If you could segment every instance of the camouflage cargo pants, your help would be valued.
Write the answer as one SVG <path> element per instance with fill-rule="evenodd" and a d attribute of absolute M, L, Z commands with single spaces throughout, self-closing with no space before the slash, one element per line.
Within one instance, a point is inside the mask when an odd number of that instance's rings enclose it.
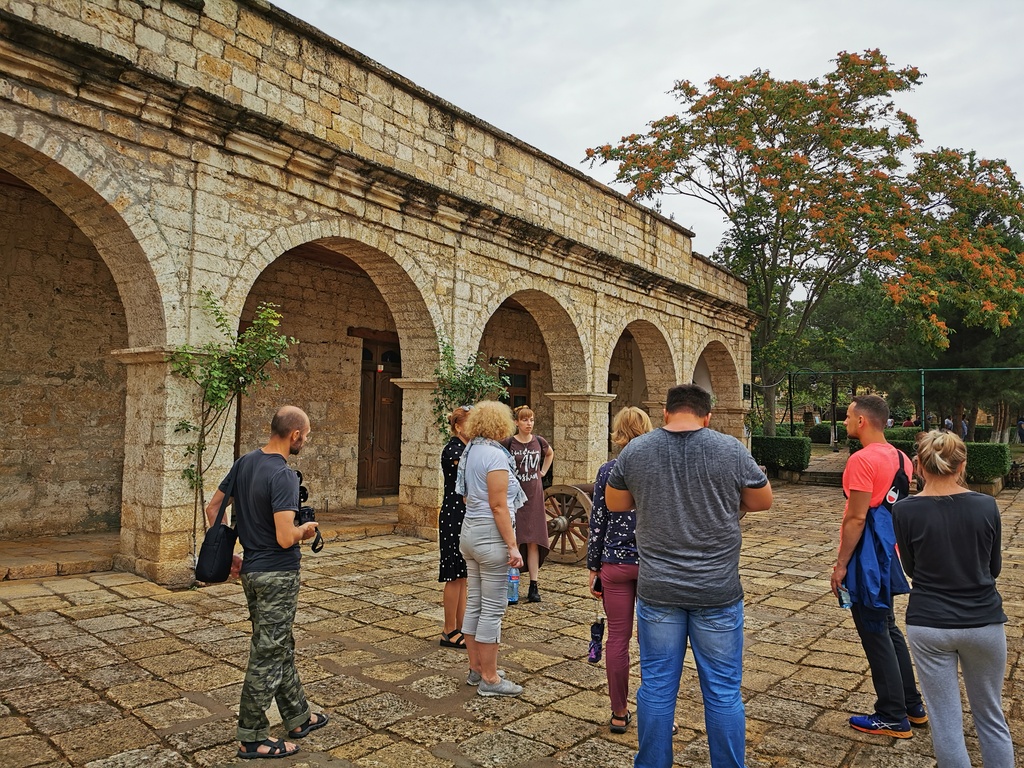
<path fill-rule="evenodd" d="M 311 714 L 295 664 L 292 628 L 297 606 L 300 580 L 298 570 L 242 574 L 241 581 L 247 601 L 252 627 L 252 635 L 248 665 L 241 695 L 237 733 L 238 740 L 245 742 L 261 741 L 269 736 L 269 723 L 266 712 L 272 701 L 276 702 L 286 729 L 290 730 L 306 722 Z"/>

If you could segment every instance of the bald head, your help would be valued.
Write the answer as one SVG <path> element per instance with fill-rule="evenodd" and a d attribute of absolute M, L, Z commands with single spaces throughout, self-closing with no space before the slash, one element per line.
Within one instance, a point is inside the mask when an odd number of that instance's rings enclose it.
<path fill-rule="evenodd" d="M 278 409 L 271 422 L 271 434 L 275 437 L 287 439 L 297 430 L 301 432 L 307 429 L 310 424 L 308 416 L 298 407 L 287 405 Z"/>

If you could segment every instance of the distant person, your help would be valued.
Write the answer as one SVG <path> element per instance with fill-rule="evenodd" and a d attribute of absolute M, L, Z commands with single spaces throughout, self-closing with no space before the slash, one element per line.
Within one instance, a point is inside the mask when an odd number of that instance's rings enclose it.
<path fill-rule="evenodd" d="M 1017 436 L 1020 443 L 1024 444 L 1024 416 L 1019 416 L 1017 423 Z"/>
<path fill-rule="evenodd" d="M 966 419 L 962 419 L 961 424 L 960 436 L 962 440 L 966 440 L 968 434 L 969 428 L 968 422 Z"/>
<path fill-rule="evenodd" d="M 931 431 L 919 441 L 917 467 L 927 480 L 924 492 L 896 503 L 893 511 L 895 531 L 904 569 L 914 581 L 906 613 L 907 635 L 931 718 L 931 735 L 938 768 L 968 768 L 971 764 L 965 744 L 958 664 L 962 673 L 985 768 L 1014 768 L 1013 742 L 1002 708 L 1002 692 L 1007 663 L 1006 616 L 995 582 L 1001 571 L 1001 518 L 995 499 L 962 486 L 967 456 L 965 443 L 952 434 Z"/>
<path fill-rule="evenodd" d="M 901 426 L 905 428 L 912 427 L 916 425 L 914 419 L 909 416 L 903 422 Z"/>
<path fill-rule="evenodd" d="M 516 537 L 529 574 L 528 602 L 541 602 L 538 583 L 539 570 L 549 550 L 550 543 L 548 533 L 543 478 L 553 462 L 553 450 L 545 439 L 533 433 L 535 418 L 533 410 L 526 406 L 519 406 L 514 413 L 516 433 L 502 443 L 515 459 L 517 478 L 527 496 L 527 502 L 516 512 Z"/>
<path fill-rule="evenodd" d="M 444 621 L 442 635 L 439 642 L 442 647 L 465 649 L 466 645 L 461 630 L 466 604 L 467 574 L 465 561 L 460 551 L 460 536 L 465 513 L 464 497 L 455 490 L 458 466 L 468 441 L 465 431 L 465 423 L 473 406 L 465 405 L 454 409 L 448 418 L 452 436 L 441 453 L 441 466 L 444 488 L 443 499 L 438 518 L 439 572 L 438 582 L 444 583 L 443 596 Z"/>
<path fill-rule="evenodd" d="M 639 562 L 636 540 L 636 512 L 610 514 L 605 504 L 605 491 L 608 478 L 618 459 L 614 459 L 601 466 L 596 476 L 589 526 L 587 561 L 591 594 L 602 601 L 607 621 L 606 670 L 611 708 L 610 729 L 612 733 L 625 733 L 631 720 L 627 702 L 629 687 L 629 644 L 633 631 Z M 651 431 L 653 426 L 647 413 L 636 407 L 627 407 L 619 411 L 613 419 L 611 437 L 613 443 L 621 449 L 634 439 Z"/>
<path fill-rule="evenodd" d="M 317 522 L 309 522 L 297 527 L 295 517 L 300 507 L 298 474 L 288 466 L 287 459 L 300 453 L 311 432 L 308 416 L 296 406 L 282 406 L 272 418 L 269 443 L 237 459 L 205 509 L 210 526 L 214 523 L 228 489 L 245 558 L 241 564 L 241 582 L 248 608 L 252 631 L 248 663 L 241 692 L 236 737 L 241 744 L 236 756 L 243 759 L 282 758 L 300 751 L 293 742 L 269 738 L 268 708 L 275 701 L 289 739 L 300 739 L 328 723 L 327 713 L 311 713 L 295 663 L 293 624 L 298 605 L 300 554 L 299 543 L 316 535 Z"/>
<path fill-rule="evenodd" d="M 853 397 L 845 422 L 849 437 L 859 439 L 864 448 L 850 455 L 843 473 L 843 488 L 847 501 L 842 521 L 837 559 L 831 577 L 832 592 L 837 596 L 840 586 L 849 588 L 852 601 L 852 617 L 869 665 L 876 696 L 874 714 L 852 716 L 849 721 L 852 728 L 862 732 L 904 738 L 912 737 L 911 725 L 925 725 L 927 717 L 914 677 L 910 655 L 904 637 L 894 621 L 893 594 L 909 592 L 909 587 L 900 569 L 890 511 L 883 504 L 893 490 L 898 470 L 902 468 L 907 478 L 906 494 L 913 468 L 908 457 L 886 441 L 883 429 L 889 411 L 885 401 L 875 394 Z M 880 552 L 885 561 L 874 565 L 881 570 L 876 580 L 865 578 L 869 565 L 861 565 L 866 544 L 870 553 Z M 858 576 L 848 583 L 847 574 Z"/>
<path fill-rule="evenodd" d="M 636 511 L 636 538 L 639 561 L 636 608 L 641 677 L 637 700 L 639 750 L 634 765 L 638 768 L 669 768 L 673 763 L 672 740 L 674 714 L 687 645 L 691 647 L 701 684 L 711 765 L 715 768 L 742 768 L 745 763 L 745 713 L 741 691 L 743 636 L 743 593 L 739 572 L 741 541 L 740 520 L 746 512 L 769 509 L 773 494 L 767 478 L 738 439 L 710 430 L 711 394 L 694 384 L 673 386 L 667 393 L 663 427 L 634 439 L 624 448 L 608 478 L 606 504 L 610 512 Z"/>
<path fill-rule="evenodd" d="M 953 423 L 951 417 L 946 417 L 943 422 L 944 429 L 947 431 L 953 431 Z"/>
<path fill-rule="evenodd" d="M 892 428 L 894 425 L 894 419 L 891 417 L 887 419 L 885 424 L 887 429 L 888 428 Z"/>

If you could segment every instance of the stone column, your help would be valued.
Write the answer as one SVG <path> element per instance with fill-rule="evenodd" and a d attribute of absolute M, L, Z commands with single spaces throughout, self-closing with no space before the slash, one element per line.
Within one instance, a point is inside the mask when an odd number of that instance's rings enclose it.
<path fill-rule="evenodd" d="M 584 392 L 580 393 L 544 393 L 554 403 L 554 422 L 552 445 L 555 452 L 553 480 L 554 484 L 592 483 L 601 464 L 608 460 L 608 403 L 615 399 L 613 394 Z"/>
<path fill-rule="evenodd" d="M 744 420 L 748 409 L 740 407 L 728 407 L 719 405 L 712 408 L 711 427 L 720 432 L 734 436 L 746 445 L 750 444 L 744 434 Z"/>
<path fill-rule="evenodd" d="M 665 405 L 664 400 L 660 401 L 651 401 L 649 400 L 642 403 L 650 418 L 654 429 L 659 428 L 664 425 L 664 409 Z"/>
<path fill-rule="evenodd" d="M 165 586 L 184 587 L 194 582 L 193 558 L 205 532 L 201 509 L 196 511 L 193 492 L 180 474 L 188 462 L 184 451 L 191 437 L 174 429 L 181 420 L 194 420 L 193 384 L 172 374 L 166 358 L 171 348 L 149 347 L 114 351 L 114 355 L 128 367 L 125 412 L 125 453 L 123 477 L 120 550 L 114 561 L 117 568 L 133 572 Z M 211 493 L 230 466 L 232 451 L 222 446 L 215 466 L 208 470 L 207 481 Z"/>
<path fill-rule="evenodd" d="M 443 494 L 443 483 L 440 467 L 440 454 L 447 440 L 443 438 L 434 424 L 432 392 L 436 385 L 436 379 L 391 379 L 402 391 L 402 445 L 398 519 L 398 529 L 404 534 L 437 540 L 437 518 Z"/>

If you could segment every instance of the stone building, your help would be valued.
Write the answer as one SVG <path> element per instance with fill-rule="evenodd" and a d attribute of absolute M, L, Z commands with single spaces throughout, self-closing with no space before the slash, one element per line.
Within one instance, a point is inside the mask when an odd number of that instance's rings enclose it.
<path fill-rule="evenodd" d="M 297 462 L 314 494 L 334 508 L 382 499 L 395 502 L 403 529 L 430 536 L 439 504 L 438 437 L 431 423 L 430 397 L 441 335 L 452 339 L 461 360 L 478 351 L 512 360 L 513 395 L 531 403 L 556 452 L 555 482 L 588 481 L 607 454 L 608 411 L 626 404 L 648 406 L 656 417 L 667 386 L 692 379 L 711 388 L 716 398 L 715 427 L 740 436 L 748 403 L 750 314 L 744 283 L 691 252 L 690 233 L 260 0 L 0 0 L 0 300 L 3 306 L 0 399 L 6 434 L 0 453 L 0 536 L 120 529 L 120 566 L 166 584 L 188 583 L 199 522 L 182 472 L 184 438 L 174 425 L 194 415 L 194 393 L 166 364 L 169 349 L 216 339 L 216 329 L 196 297 L 206 287 L 243 326 L 261 300 L 279 304 L 285 332 L 301 340 L 271 388 L 244 402 L 210 477 L 218 480 L 236 452 L 262 445 L 273 405 L 288 401 L 308 410 L 314 438 Z"/>

